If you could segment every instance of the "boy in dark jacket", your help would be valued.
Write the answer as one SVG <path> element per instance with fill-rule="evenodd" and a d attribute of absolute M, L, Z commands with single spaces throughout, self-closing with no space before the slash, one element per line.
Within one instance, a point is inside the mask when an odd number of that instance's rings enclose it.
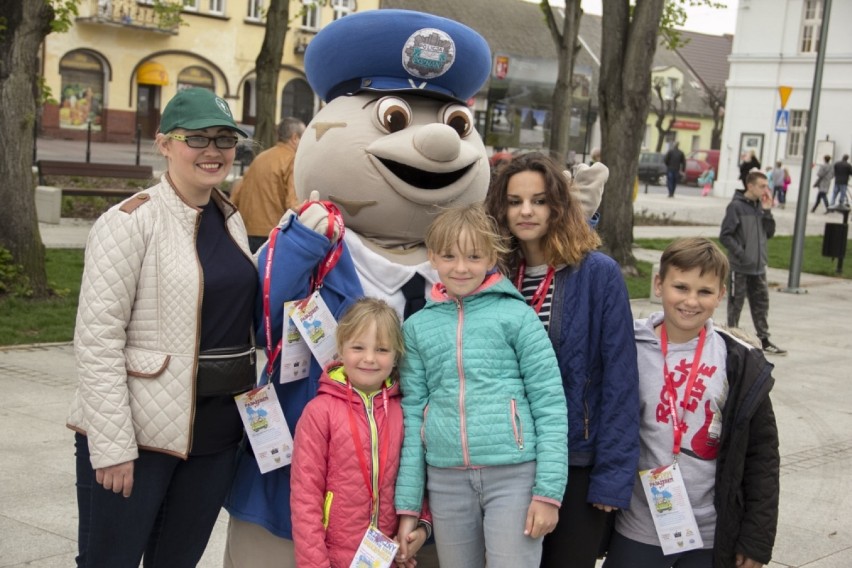
<path fill-rule="evenodd" d="M 724 284 L 728 270 L 728 260 L 715 244 L 705 238 L 689 238 L 673 242 L 662 255 L 659 275 L 655 279 L 655 294 L 662 299 L 663 312 L 635 322 L 640 385 L 640 475 L 635 485 L 629 510 L 620 511 L 604 568 L 666 568 L 679 565 L 712 568 L 759 568 L 770 561 L 778 518 L 779 480 L 778 434 L 769 394 L 773 385 L 772 368 L 760 350 L 713 326 L 711 316 L 725 294 Z M 676 498 L 680 489 L 689 503 L 681 509 Z M 672 518 L 681 514 L 687 521 Z"/>
<path fill-rule="evenodd" d="M 769 297 L 766 270 L 768 264 L 767 241 L 774 236 L 776 224 L 771 211 L 773 201 L 766 174 L 760 172 L 750 172 L 747 177 L 746 190 L 737 190 L 728 206 L 720 230 L 720 241 L 728 251 L 731 275 L 729 282 L 727 316 L 727 326 L 733 328 L 739 327 L 739 318 L 747 296 L 753 323 L 764 352 L 777 355 L 786 355 L 787 351 L 770 342 L 768 322 Z"/>

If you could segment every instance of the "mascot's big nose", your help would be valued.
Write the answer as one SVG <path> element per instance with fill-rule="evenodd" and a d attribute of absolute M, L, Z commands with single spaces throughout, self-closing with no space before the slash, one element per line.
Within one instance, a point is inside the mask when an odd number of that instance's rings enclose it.
<path fill-rule="evenodd" d="M 416 150 L 429 160 L 440 162 L 449 162 L 456 159 L 459 155 L 461 143 L 458 132 L 448 125 L 438 123 L 434 123 L 420 127 L 414 135 L 413 143 Z"/>

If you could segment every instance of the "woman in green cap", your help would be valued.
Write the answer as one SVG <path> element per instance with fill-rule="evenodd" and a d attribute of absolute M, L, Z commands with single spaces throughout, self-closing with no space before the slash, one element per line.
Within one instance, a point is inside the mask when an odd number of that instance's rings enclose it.
<path fill-rule="evenodd" d="M 160 182 L 111 208 L 96 221 L 88 237 L 75 335 L 79 382 L 67 424 L 76 432 L 79 545 L 78 566 L 137 568 L 144 555 L 144 567 L 192 567 L 200 560 L 231 482 L 237 445 L 242 437 L 241 419 L 232 395 L 254 388 L 255 378 L 251 331 L 257 274 L 241 216 L 217 186 L 223 182 L 233 163 L 238 135 L 246 136 L 236 125 L 226 102 L 209 90 L 193 88 L 180 91 L 165 107 L 155 144 L 168 163 Z"/>

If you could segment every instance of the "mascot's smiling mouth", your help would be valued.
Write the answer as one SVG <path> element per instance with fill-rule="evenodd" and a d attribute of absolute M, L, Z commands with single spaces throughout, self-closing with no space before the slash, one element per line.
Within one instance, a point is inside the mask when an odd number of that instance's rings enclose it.
<path fill-rule="evenodd" d="M 453 184 L 464 176 L 471 168 L 474 164 L 470 164 L 458 170 L 443 173 L 437 172 L 426 171 L 391 160 L 376 157 L 387 169 L 397 177 L 406 183 L 416 188 L 430 190 L 441 189 Z"/>

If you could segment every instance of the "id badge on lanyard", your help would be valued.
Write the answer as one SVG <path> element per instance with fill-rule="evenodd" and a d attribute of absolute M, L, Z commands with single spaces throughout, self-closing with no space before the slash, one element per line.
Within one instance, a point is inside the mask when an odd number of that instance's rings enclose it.
<path fill-rule="evenodd" d="M 275 362 L 280 354 L 279 379 L 281 383 L 296 381 L 308 377 L 311 353 L 323 366 L 336 356 L 336 350 L 328 346 L 334 343 L 334 334 L 337 322 L 319 294 L 325 277 L 333 270 L 342 253 L 345 228 L 339 211 L 332 202 L 321 201 L 328 211 L 328 228 L 325 235 L 331 240 L 336 228 L 339 232 L 338 240 L 317 267 L 310 284 L 311 294 L 306 298 L 297 301 L 285 303 L 281 338 L 274 346 L 272 339 L 271 311 L 272 263 L 280 227 L 274 228 L 270 234 L 267 249 L 262 295 L 263 319 L 267 341 L 267 377 L 271 377 L 274 371 Z M 312 203 L 306 201 L 299 213 Z M 307 330 L 304 325 L 320 326 Z"/>

